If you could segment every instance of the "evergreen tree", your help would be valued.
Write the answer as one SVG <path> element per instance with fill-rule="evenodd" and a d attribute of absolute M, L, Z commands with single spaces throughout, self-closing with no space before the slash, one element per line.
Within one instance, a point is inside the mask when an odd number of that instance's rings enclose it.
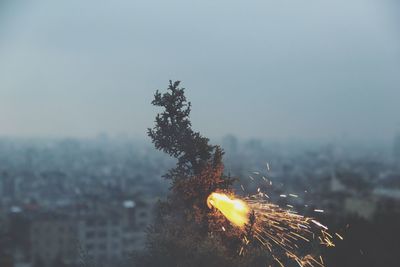
<path fill-rule="evenodd" d="M 164 109 L 156 116 L 154 128 L 148 129 L 148 133 L 156 148 L 165 152 L 177 159 L 176 167 L 163 176 L 171 181 L 170 193 L 166 201 L 159 202 L 156 219 L 152 227 L 148 231 L 148 243 L 147 250 L 141 255 L 136 257 L 137 266 L 177 266 L 206 267 L 257 266 L 264 266 L 268 259 L 263 251 L 258 246 L 247 252 L 246 258 L 237 256 L 242 243 L 243 233 L 235 230 L 222 214 L 212 211 L 207 207 L 206 200 L 210 193 L 217 191 L 229 193 L 234 179 L 223 175 L 223 150 L 218 146 L 209 144 L 209 139 L 194 131 L 190 119 L 191 103 L 187 101 L 184 93 L 185 89 L 180 87 L 180 81 L 170 82 L 166 93 L 156 92 L 152 104 Z M 251 224 L 245 230 L 251 232 Z"/>
<path fill-rule="evenodd" d="M 164 177 L 171 180 L 171 194 L 168 204 L 178 208 L 184 213 L 185 219 L 189 221 L 194 219 L 199 223 L 203 223 L 209 211 L 206 205 L 206 199 L 211 192 L 218 190 L 228 190 L 233 180 L 223 175 L 223 150 L 218 146 L 209 144 L 209 139 L 203 136 L 198 132 L 192 131 L 190 117 L 191 103 L 187 102 L 184 92 L 185 89 L 179 87 L 180 81 L 170 82 L 166 93 L 162 94 L 158 91 L 155 94 L 152 104 L 163 108 L 163 112 L 158 114 L 155 121 L 156 125 L 153 129 L 148 129 L 148 134 L 151 138 L 156 148 L 165 152 L 174 157 L 178 160 L 176 168 L 169 171 Z"/>

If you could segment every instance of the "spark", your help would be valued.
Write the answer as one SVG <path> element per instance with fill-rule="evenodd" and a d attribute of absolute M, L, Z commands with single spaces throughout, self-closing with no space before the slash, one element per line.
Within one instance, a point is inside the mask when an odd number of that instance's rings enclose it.
<path fill-rule="evenodd" d="M 244 247 L 242 246 L 239 252 L 239 256 L 243 253 Z"/>
<path fill-rule="evenodd" d="M 324 211 L 325 210 L 319 209 L 314 209 L 315 212 L 323 213 Z"/>
<path fill-rule="evenodd" d="M 323 229 L 328 230 L 328 228 L 317 221 L 315 220 L 311 220 L 313 223 L 320 227 L 325 228 Z"/>
<path fill-rule="evenodd" d="M 337 233 L 334 234 L 339 238 L 339 239 L 344 240 L 344 238 L 342 236 Z"/>
<path fill-rule="evenodd" d="M 303 255 L 299 252 L 299 248 L 304 245 L 318 242 L 327 247 L 334 247 L 335 245 L 332 240 L 333 236 L 328 232 L 328 228 L 316 220 L 299 214 L 293 210 L 291 205 L 286 205 L 291 209 L 283 208 L 266 200 L 261 192 L 241 199 L 233 195 L 229 196 L 225 194 L 213 192 L 208 198 L 207 201 L 209 208 L 214 208 L 223 214 L 236 228 L 243 237 L 243 243 L 238 255 L 245 255 L 246 247 L 251 243 L 256 243 L 271 253 L 274 260 L 282 267 L 286 261 L 283 256 L 295 262 L 301 267 L 325 267 L 322 256 Z M 252 229 L 251 234 L 247 231 L 250 227 Z M 341 235 L 334 233 L 341 239 Z M 254 220 L 249 219 L 254 216 Z"/>

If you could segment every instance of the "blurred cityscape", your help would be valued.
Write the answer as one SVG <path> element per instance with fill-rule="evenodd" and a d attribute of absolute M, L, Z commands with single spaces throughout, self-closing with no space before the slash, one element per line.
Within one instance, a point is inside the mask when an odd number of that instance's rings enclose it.
<path fill-rule="evenodd" d="M 157 200 L 165 198 L 170 185 L 161 176 L 174 165 L 173 159 L 155 150 L 149 142 L 110 138 L 103 135 L 93 139 L 67 139 L 61 140 L 0 138 L 0 267 L 133 266 L 135 254 L 146 247 L 146 228 L 151 225 Z M 383 225 L 379 224 L 379 218 L 398 218 L 400 214 L 400 135 L 390 144 L 357 144 L 349 142 L 334 142 L 327 144 L 300 142 L 277 143 L 258 140 L 240 140 L 234 136 L 229 135 L 213 143 L 220 143 L 225 151 L 225 173 L 237 178 L 236 191 L 244 195 L 257 192 L 257 188 L 262 188 L 271 200 L 281 205 L 318 218 L 351 240 L 348 246 L 338 244 L 336 253 L 343 256 L 349 254 L 354 266 L 390 266 L 391 249 L 382 249 L 387 256 L 364 240 L 373 241 L 374 235 L 379 235 L 381 243 L 373 246 L 390 246 L 399 232 L 392 232 L 391 227 L 398 221 L 383 219 Z M 359 228 L 360 238 L 352 226 Z M 377 259 L 388 264 L 376 264 Z"/>

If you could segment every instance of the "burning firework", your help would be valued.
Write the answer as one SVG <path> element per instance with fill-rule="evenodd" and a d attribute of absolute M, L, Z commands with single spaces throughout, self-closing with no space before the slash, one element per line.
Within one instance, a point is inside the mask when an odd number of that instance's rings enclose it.
<path fill-rule="evenodd" d="M 297 253 L 303 241 L 309 243 L 316 240 L 322 245 L 329 247 L 334 247 L 333 236 L 327 232 L 328 228 L 314 219 L 300 215 L 293 211 L 282 208 L 265 200 L 261 191 L 255 195 L 242 199 L 231 197 L 225 194 L 213 192 L 207 199 L 207 204 L 209 208 L 214 208 L 221 212 L 227 219 L 243 233 L 243 245 L 239 251 L 239 255 L 243 254 L 247 245 L 253 240 L 257 242 L 271 253 L 274 260 L 282 267 L 284 266 L 281 258 L 275 255 L 275 251 L 280 251 L 290 259 L 298 263 L 299 266 L 304 267 L 325 266 L 323 261 L 322 256 L 316 257 L 309 255 L 302 256 Z M 244 229 L 246 225 L 252 227 L 252 236 L 247 236 L 246 231 Z M 253 221 L 249 220 L 251 216 L 255 217 Z M 340 235 L 336 233 L 336 236 L 342 239 Z"/>
<path fill-rule="evenodd" d="M 230 199 L 227 195 L 213 192 L 207 199 L 207 204 L 209 208 L 215 207 L 217 209 L 231 222 L 235 225 L 239 227 L 244 227 L 248 223 L 249 217 L 249 213 L 250 209 L 246 202 L 239 199 Z"/>

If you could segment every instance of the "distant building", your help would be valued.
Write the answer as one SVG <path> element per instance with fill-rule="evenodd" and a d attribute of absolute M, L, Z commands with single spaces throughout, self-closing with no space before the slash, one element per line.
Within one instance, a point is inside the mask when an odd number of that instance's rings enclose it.
<path fill-rule="evenodd" d="M 115 206 L 115 203 L 103 203 L 93 206 L 85 211 L 80 210 L 74 215 L 63 216 L 54 214 L 42 216 L 33 220 L 30 231 L 32 252 L 31 250 L 31 258 L 34 267 L 36 262 L 41 267 L 58 267 L 61 263 L 67 266 L 74 266 L 78 265 L 80 261 L 91 261 L 96 267 L 110 266 L 130 256 L 133 251 L 143 249 L 145 240 L 145 229 L 151 219 L 151 208 L 142 202 L 137 204 L 133 201 L 124 201 L 122 205 Z"/>
<path fill-rule="evenodd" d="M 361 199 L 357 197 L 348 197 L 350 198 L 346 198 L 344 208 L 345 212 L 351 214 L 355 214 L 365 219 L 371 219 L 375 212 L 376 212 L 377 204 L 377 199 L 372 197 L 368 198 Z"/>
<path fill-rule="evenodd" d="M 330 181 L 330 190 L 333 192 L 345 192 L 347 191 L 347 187 L 337 178 L 335 174 L 333 174 Z"/>
<path fill-rule="evenodd" d="M 1 192 L 0 190 L 3 199 L 11 200 L 12 199 L 15 197 L 15 179 L 10 174 L 6 172 L 2 172 L 0 175 L 0 186 Z"/>
<path fill-rule="evenodd" d="M 77 263 L 79 251 L 78 250 L 77 227 L 76 222 L 65 216 L 58 216 L 54 214 L 48 214 L 34 220 L 31 225 L 30 235 L 31 243 L 31 259 L 33 263 L 41 263 L 45 267 L 53 267 L 57 262 L 69 265 L 72 265 Z"/>
<path fill-rule="evenodd" d="M 80 245 L 82 248 L 92 260 L 98 264 L 105 264 L 109 262 L 115 262 L 122 257 L 121 251 L 122 247 L 121 238 L 124 234 L 121 222 L 118 218 L 114 217 L 109 218 L 100 216 L 91 216 L 78 221 L 78 238 Z"/>
<path fill-rule="evenodd" d="M 113 210 L 115 214 L 97 215 L 88 215 L 80 219 L 78 225 L 78 239 L 80 244 L 87 254 L 97 266 L 106 266 L 121 259 L 129 257 L 133 251 L 143 249 L 145 240 L 145 229 L 151 220 L 151 210 L 148 205 L 141 202 L 137 204 L 133 201 L 124 201 L 119 210 Z"/>

